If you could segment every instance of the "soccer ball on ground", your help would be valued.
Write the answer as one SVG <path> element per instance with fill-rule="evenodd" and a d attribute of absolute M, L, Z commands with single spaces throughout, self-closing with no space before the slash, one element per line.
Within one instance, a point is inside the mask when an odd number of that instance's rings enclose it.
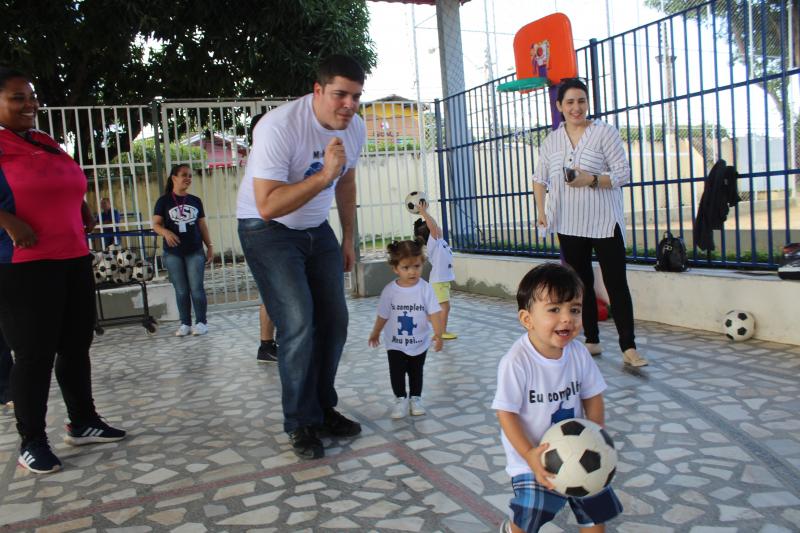
<path fill-rule="evenodd" d="M 741 341 L 749 339 L 755 334 L 755 319 L 753 315 L 747 311 L 737 310 L 731 310 L 725 316 L 723 323 L 723 332 L 730 340 L 737 341 Z"/>
<path fill-rule="evenodd" d="M 408 211 L 413 214 L 419 214 L 418 205 L 420 201 L 426 200 L 424 192 L 420 191 L 411 191 L 406 197 L 405 201 L 405 205 Z"/>
<path fill-rule="evenodd" d="M 583 497 L 598 493 L 610 483 L 614 475 L 617 462 L 617 454 L 612 439 L 598 424 L 585 419 L 571 418 L 557 423 L 550 427 L 542 437 L 541 443 L 548 442 L 549 446 L 542 455 L 542 462 L 548 472 L 555 475 L 551 480 L 557 492 L 568 496 Z"/>

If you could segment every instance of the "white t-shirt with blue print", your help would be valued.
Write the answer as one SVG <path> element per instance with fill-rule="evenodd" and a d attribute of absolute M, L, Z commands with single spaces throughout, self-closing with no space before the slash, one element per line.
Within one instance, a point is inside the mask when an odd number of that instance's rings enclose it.
<path fill-rule="evenodd" d="M 345 130 L 329 130 L 322 126 L 317 119 L 312 107 L 313 93 L 283 105 L 266 114 L 256 125 L 253 132 L 253 143 L 237 198 L 237 219 L 261 218 L 257 209 L 253 187 L 253 179 L 266 179 L 293 184 L 301 181 L 323 169 L 324 150 L 332 138 L 337 137 L 342 139 L 345 149 L 347 161 L 339 177 L 348 170 L 356 167 L 366 138 L 366 130 L 363 119 L 358 115 L 354 116 Z M 273 219 L 293 229 L 306 229 L 318 226 L 328 220 L 338 178 L 305 204 L 289 214 Z"/>
<path fill-rule="evenodd" d="M 398 350 L 410 356 L 419 355 L 426 351 L 430 346 L 433 329 L 428 316 L 441 310 L 440 306 L 434 292 L 429 283 L 421 279 L 413 287 L 402 287 L 397 284 L 396 280 L 389 283 L 383 290 L 380 297 L 378 307 L 378 316 L 387 320 L 383 330 L 384 344 L 387 350 Z"/>

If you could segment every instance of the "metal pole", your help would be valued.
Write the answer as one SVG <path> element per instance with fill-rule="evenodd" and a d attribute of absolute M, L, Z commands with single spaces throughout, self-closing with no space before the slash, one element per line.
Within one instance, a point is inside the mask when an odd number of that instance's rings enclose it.
<path fill-rule="evenodd" d="M 152 124 L 154 137 L 154 148 L 156 173 L 157 177 L 159 194 L 163 191 L 165 186 L 164 179 L 163 163 L 161 153 L 161 149 L 159 137 L 159 114 L 158 110 L 159 102 L 158 100 L 154 100 L 150 103 Z"/>
<path fill-rule="evenodd" d="M 600 75 L 598 57 L 598 45 L 597 39 L 593 38 L 589 40 L 590 52 L 591 78 L 591 87 L 594 104 L 594 114 L 598 115 L 602 112 L 600 100 Z"/>

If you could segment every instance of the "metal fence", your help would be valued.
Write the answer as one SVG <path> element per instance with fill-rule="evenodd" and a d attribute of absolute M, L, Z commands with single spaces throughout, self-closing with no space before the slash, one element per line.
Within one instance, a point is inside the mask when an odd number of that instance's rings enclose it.
<path fill-rule="evenodd" d="M 243 257 L 236 228 L 236 197 L 250 149 L 249 129 L 253 116 L 272 110 L 289 100 L 240 99 L 236 100 L 212 100 L 158 101 L 141 106 L 41 107 L 36 126 L 51 135 L 74 157 L 87 176 L 88 186 L 87 201 L 94 213 L 100 213 L 104 197 L 120 217 L 99 217 L 98 231 L 105 233 L 150 230 L 154 204 L 163 191 L 168 170 L 175 164 L 188 164 L 193 168 L 195 177 L 191 191 L 203 200 L 207 221 L 218 255 L 206 272 L 206 290 L 211 304 L 232 304 L 256 300 L 259 295 Z M 424 190 L 435 206 L 439 204 L 432 124 L 428 105 L 415 102 L 391 100 L 362 104 L 360 112 L 367 125 L 368 137 L 357 172 L 359 249 L 366 256 L 383 257 L 386 244 L 394 239 L 411 236 L 414 218 L 403 207 L 404 197 L 412 190 Z M 143 250 L 146 244 L 128 236 L 113 239 L 125 246 Z M 100 249 L 113 241 L 108 237 L 89 237 L 93 249 Z M 333 205 L 330 220 L 335 232 L 340 235 L 338 213 Z M 158 251 L 154 260 L 157 274 L 164 274 Z"/>
<path fill-rule="evenodd" d="M 590 114 L 619 128 L 632 168 L 632 181 L 624 188 L 628 260 L 649 263 L 655 262 L 655 247 L 666 230 L 686 239 L 691 265 L 757 269 L 775 269 L 783 244 L 800 241 L 800 206 L 797 198 L 800 120 L 800 47 L 796 14 L 790 17 L 791 1 L 716 1 L 704 3 L 604 40 L 592 40 L 590 45 L 577 51 L 579 75 L 587 79 L 590 92 Z M 512 78 L 508 76 L 436 102 L 439 164 L 449 238 L 454 249 L 467 252 L 547 256 L 558 255 L 557 240 L 542 241 L 536 236 L 531 176 L 537 160 L 538 147 L 550 130 L 551 118 L 547 89 L 528 93 L 497 93 L 496 86 Z M 705 179 L 712 165 L 720 158 L 738 169 L 741 202 L 731 210 L 723 231 L 715 231 L 716 250 L 711 253 L 696 248 L 691 234 Z"/>

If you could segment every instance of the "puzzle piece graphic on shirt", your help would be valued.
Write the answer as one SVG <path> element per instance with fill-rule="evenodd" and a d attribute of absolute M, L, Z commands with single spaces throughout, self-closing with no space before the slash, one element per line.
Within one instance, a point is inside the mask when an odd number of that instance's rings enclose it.
<path fill-rule="evenodd" d="M 555 424 L 563 420 L 569 419 L 575 417 L 574 408 L 570 408 L 568 409 L 562 408 L 563 402 L 560 402 L 559 405 L 558 410 L 554 412 L 551 416 L 551 424 Z"/>
<path fill-rule="evenodd" d="M 419 325 L 413 323 L 413 317 L 407 315 L 407 312 L 404 311 L 402 316 L 397 317 L 399 325 L 398 331 L 398 335 L 402 335 L 403 331 L 407 331 L 408 336 L 413 334 L 413 329 Z"/>

